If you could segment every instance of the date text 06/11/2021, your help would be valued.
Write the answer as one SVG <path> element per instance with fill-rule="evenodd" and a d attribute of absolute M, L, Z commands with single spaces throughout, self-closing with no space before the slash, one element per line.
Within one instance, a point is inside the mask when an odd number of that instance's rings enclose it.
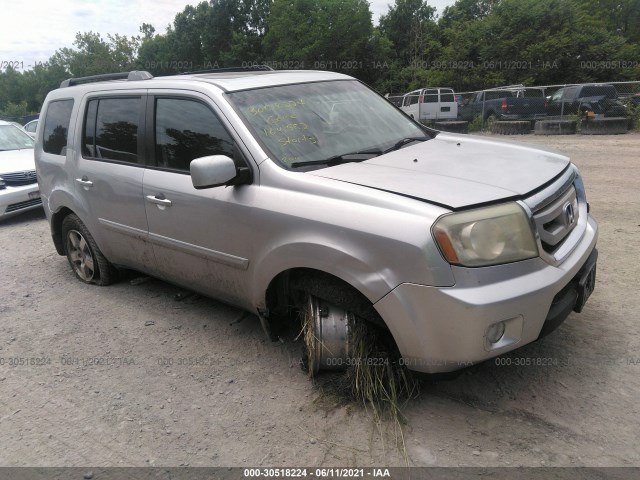
<path fill-rule="evenodd" d="M 390 470 L 386 468 L 245 468 L 243 471 L 244 478 L 391 478 Z"/>

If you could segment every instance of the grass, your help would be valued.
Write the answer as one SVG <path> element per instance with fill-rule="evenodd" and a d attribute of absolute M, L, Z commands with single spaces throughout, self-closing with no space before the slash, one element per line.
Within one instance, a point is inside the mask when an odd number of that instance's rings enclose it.
<path fill-rule="evenodd" d="M 469 122 L 468 127 L 468 131 L 471 132 L 476 132 L 483 131 L 484 129 L 484 123 L 481 117 L 482 116 L 476 116 L 473 120 Z"/>
<path fill-rule="evenodd" d="M 325 373 L 314 375 L 313 360 L 306 352 L 312 351 L 320 341 L 314 336 L 313 319 L 307 306 L 301 313 L 302 330 L 298 336 L 303 338 L 306 348 L 303 360 L 306 364 L 308 373 L 321 393 L 314 403 L 325 409 L 329 406 L 358 405 L 371 413 L 382 439 L 384 437 L 383 426 L 385 422 L 392 421 L 396 446 L 409 463 L 404 438 L 404 432 L 407 422 L 402 410 L 408 401 L 419 396 L 420 382 L 411 371 L 402 364 L 401 357 L 389 332 L 356 317 L 350 327 L 349 340 L 350 352 L 346 371 L 338 373 Z"/>

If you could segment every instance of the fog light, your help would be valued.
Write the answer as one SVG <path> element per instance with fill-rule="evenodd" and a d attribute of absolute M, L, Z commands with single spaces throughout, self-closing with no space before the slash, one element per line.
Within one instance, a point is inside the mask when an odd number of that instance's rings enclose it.
<path fill-rule="evenodd" d="M 499 342 L 502 338 L 505 332 L 505 322 L 502 321 L 491 325 L 487 331 L 487 340 L 492 344 Z"/>

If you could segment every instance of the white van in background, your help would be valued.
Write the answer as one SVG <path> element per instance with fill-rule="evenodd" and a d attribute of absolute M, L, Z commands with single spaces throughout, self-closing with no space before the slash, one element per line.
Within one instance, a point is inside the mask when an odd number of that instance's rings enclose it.
<path fill-rule="evenodd" d="M 458 112 L 458 105 L 455 99 L 454 89 L 449 88 L 432 87 L 415 90 L 404 95 L 402 103 L 400 107 L 410 117 L 419 121 L 456 120 Z"/>

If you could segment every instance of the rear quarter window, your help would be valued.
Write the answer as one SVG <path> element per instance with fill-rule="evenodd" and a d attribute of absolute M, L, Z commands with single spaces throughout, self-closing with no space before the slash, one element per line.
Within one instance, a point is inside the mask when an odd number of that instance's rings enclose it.
<path fill-rule="evenodd" d="M 67 100 L 59 100 L 50 102 L 47 108 L 46 116 L 44 121 L 43 142 L 43 148 L 44 152 L 57 155 L 65 155 L 67 143 L 69 125 L 74 102 L 71 98 Z"/>

